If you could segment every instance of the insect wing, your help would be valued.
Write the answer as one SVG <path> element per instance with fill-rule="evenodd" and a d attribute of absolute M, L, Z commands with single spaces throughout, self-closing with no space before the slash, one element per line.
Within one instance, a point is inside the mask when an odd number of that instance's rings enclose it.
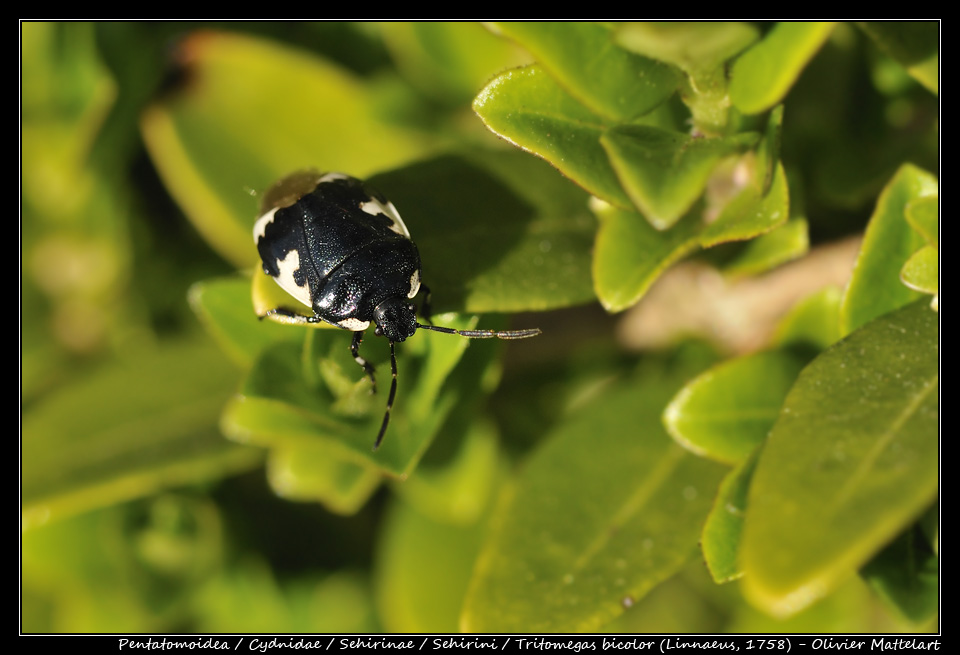
<path fill-rule="evenodd" d="M 312 306 L 309 284 L 302 268 L 301 253 L 307 252 L 303 232 L 286 212 L 288 208 L 271 210 L 259 218 L 254 227 L 254 237 L 263 265 L 264 272 L 274 279 L 276 283 L 295 299 L 308 307 Z"/>
<path fill-rule="evenodd" d="M 358 207 L 362 212 L 375 218 L 378 223 L 386 225 L 392 232 L 410 239 L 410 233 L 393 204 L 381 193 L 362 181 L 341 173 L 327 173 L 320 178 L 317 189 L 326 183 L 330 193 L 325 193 L 326 199 L 335 202 L 342 197 L 344 211 L 349 212 Z M 338 186 L 342 193 L 332 193 Z"/>
<path fill-rule="evenodd" d="M 401 237 L 409 240 L 409 233 L 392 203 L 360 181 L 342 174 L 332 173 L 321 177 L 314 189 L 289 206 L 269 210 L 254 225 L 254 236 L 265 270 L 286 292 L 308 307 L 313 307 L 315 300 L 323 295 L 328 276 L 356 253 L 376 242 Z"/>

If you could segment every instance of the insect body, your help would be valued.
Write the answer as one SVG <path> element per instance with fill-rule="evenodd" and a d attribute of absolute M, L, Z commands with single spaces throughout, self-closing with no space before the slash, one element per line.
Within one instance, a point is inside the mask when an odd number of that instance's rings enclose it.
<path fill-rule="evenodd" d="M 289 176 L 273 187 L 264 198 L 264 212 L 255 223 L 253 234 L 265 272 L 295 299 L 312 310 L 312 317 L 281 307 L 269 310 L 265 315 L 285 323 L 304 324 L 324 322 L 355 332 L 350 348 L 354 358 L 375 384 L 374 367 L 358 354 L 364 331 L 374 322 L 376 335 L 386 337 L 390 345 L 392 381 L 384 418 L 373 449 L 378 449 L 387 428 L 396 392 L 397 371 L 394 343 L 404 341 L 421 328 L 472 338 L 520 339 L 541 334 L 539 329 L 509 331 L 461 330 L 418 323 L 412 300 L 423 287 L 429 299 L 429 291 L 421 283 L 421 262 L 418 250 L 393 204 L 358 179 L 339 173 L 302 172 Z"/>

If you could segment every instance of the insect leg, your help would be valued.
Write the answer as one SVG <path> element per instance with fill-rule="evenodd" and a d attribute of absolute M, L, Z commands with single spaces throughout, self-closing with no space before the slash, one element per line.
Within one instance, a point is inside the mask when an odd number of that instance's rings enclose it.
<path fill-rule="evenodd" d="M 314 324 L 324 322 L 318 316 L 306 316 L 284 307 L 277 307 L 266 312 L 266 313 L 257 317 L 262 320 L 271 316 L 280 323 L 293 325 Z"/>
<path fill-rule="evenodd" d="M 382 424 L 373 449 L 375 451 L 379 448 L 389 424 L 390 416 L 396 393 L 397 385 L 397 367 L 396 363 L 394 342 L 390 341 L 391 368 L 392 374 L 392 379 L 391 388 L 383 420 Z"/>
<path fill-rule="evenodd" d="M 359 354 L 359 347 L 363 338 L 363 331 L 356 331 L 354 334 L 350 347 L 351 354 L 355 360 L 364 370 L 370 379 L 372 384 L 372 393 L 376 392 L 375 370 L 373 366 Z"/>

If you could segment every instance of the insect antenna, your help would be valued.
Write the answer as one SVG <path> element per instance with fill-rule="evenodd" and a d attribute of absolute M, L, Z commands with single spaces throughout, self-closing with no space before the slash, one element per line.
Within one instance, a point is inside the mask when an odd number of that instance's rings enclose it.
<path fill-rule="evenodd" d="M 469 338 L 498 338 L 507 340 L 528 338 L 541 334 L 541 330 L 537 328 L 518 330 L 503 331 L 489 330 L 461 330 L 445 327 L 420 324 L 419 322 L 415 325 L 419 329 L 426 329 L 448 334 L 455 334 Z"/>

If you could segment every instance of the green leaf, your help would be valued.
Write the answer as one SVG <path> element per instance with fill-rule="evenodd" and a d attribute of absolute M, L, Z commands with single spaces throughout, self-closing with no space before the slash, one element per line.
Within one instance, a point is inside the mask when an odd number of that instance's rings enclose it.
<path fill-rule="evenodd" d="M 649 635 L 658 633 L 679 634 L 712 634 L 725 630 L 727 609 L 722 600 L 732 598 L 728 590 L 714 584 L 699 557 L 693 557 L 677 574 L 656 587 L 651 592 L 634 604 L 622 615 L 602 628 L 599 632 L 612 635 Z M 632 646 L 629 641 L 620 639 L 619 643 L 626 649 Z M 640 638 L 637 642 L 639 648 Z"/>
<path fill-rule="evenodd" d="M 246 367 L 251 366 L 258 353 L 276 341 L 283 340 L 302 341 L 304 332 L 290 329 L 272 322 L 259 320 L 251 302 L 251 282 L 245 275 L 228 278 L 222 278 L 196 283 L 190 289 L 188 299 L 192 308 L 206 328 L 233 360 Z M 257 274 L 264 278 L 281 293 L 286 294 L 268 277 L 258 270 Z"/>
<path fill-rule="evenodd" d="M 909 258 L 924 245 L 922 239 L 905 220 L 905 206 L 916 199 L 937 194 L 937 180 L 930 174 L 910 164 L 903 164 L 882 192 L 870 220 L 852 277 L 846 291 L 841 316 L 842 332 L 847 334 L 871 320 L 916 299 L 918 294 L 901 284 L 900 273 Z"/>
<path fill-rule="evenodd" d="M 194 488 L 185 493 L 162 493 L 154 497 L 90 511 L 29 530 L 22 535 L 22 570 L 24 593 L 39 595 L 41 612 L 24 616 L 23 632 L 93 633 L 114 631 L 151 632 L 164 624 L 162 617 L 171 605 L 180 606 L 185 590 L 195 591 L 208 577 L 221 571 L 225 536 L 218 507 Z"/>
<path fill-rule="evenodd" d="M 449 524 L 465 525 L 476 523 L 487 507 L 498 482 L 499 453 L 496 428 L 487 421 L 471 416 L 470 425 L 456 452 L 439 466 L 428 458 L 418 466 L 416 474 L 404 481 L 393 485 L 395 493 L 420 513 L 434 520 Z M 445 426 L 444 433 L 445 440 L 450 437 L 449 430 Z"/>
<path fill-rule="evenodd" d="M 938 248 L 931 246 L 924 246 L 907 260 L 901 272 L 901 279 L 905 285 L 912 289 L 925 293 L 938 295 Z"/>
<path fill-rule="evenodd" d="M 735 258 L 722 268 L 726 276 L 741 276 L 754 275 L 768 271 L 786 262 L 800 258 L 809 251 L 808 222 L 804 219 L 790 219 L 784 223 L 748 242 Z"/>
<path fill-rule="evenodd" d="M 741 558 L 744 574 L 744 591 L 755 604 L 772 614 L 785 615 L 798 611 L 826 593 L 863 564 L 909 524 L 934 500 L 937 491 L 938 443 L 938 316 L 922 303 L 916 303 L 867 324 L 817 358 L 800 375 L 767 442 L 756 471 L 748 503 Z"/>
<path fill-rule="evenodd" d="M 734 469 L 728 473 L 721 485 L 712 509 L 706 520 L 701 537 L 701 546 L 704 558 L 713 580 L 719 584 L 734 580 L 742 576 L 738 558 L 744 515 L 747 505 L 747 496 L 760 451 L 759 447 Z"/>
<path fill-rule="evenodd" d="M 382 480 L 382 475 L 379 469 L 369 464 L 343 457 L 337 448 L 319 440 L 312 444 L 272 448 L 268 458 L 268 479 L 273 490 L 279 497 L 290 500 L 319 502 L 332 512 L 345 515 L 355 514 L 378 488 Z"/>
<path fill-rule="evenodd" d="M 737 154 L 756 143 L 757 134 L 747 133 L 727 138 L 699 138 L 651 126 L 637 125 L 615 126 L 602 136 L 601 141 L 622 184 L 636 207 L 658 229 L 667 229 L 686 213 L 703 192 L 709 178 L 722 158 Z"/>
<path fill-rule="evenodd" d="M 615 121 L 631 120 L 649 112 L 673 94 L 679 81 L 676 71 L 667 65 L 626 51 L 616 45 L 609 27 L 596 23 L 578 22 L 524 22 L 520 23 L 495 23 L 493 29 L 517 42 L 534 56 L 541 65 L 575 98 L 592 111 Z"/>
<path fill-rule="evenodd" d="M 755 114 L 767 110 L 782 101 L 809 61 L 826 41 L 834 27 L 834 23 L 782 22 L 766 34 L 761 42 L 752 47 L 736 60 L 731 71 L 730 95 L 733 105 L 746 114 Z"/>
<path fill-rule="evenodd" d="M 811 346 L 818 352 L 827 348 L 840 339 L 839 318 L 842 295 L 840 288 L 830 286 L 814 293 L 797 303 L 777 326 L 772 342 L 781 347 L 790 345 Z"/>
<path fill-rule="evenodd" d="M 339 571 L 320 578 L 313 572 L 302 573 L 291 581 L 277 577 L 266 562 L 248 557 L 229 570 L 207 582 L 192 593 L 198 631 L 240 633 L 277 631 L 287 633 L 331 633 L 341 629 L 357 633 L 369 633 L 380 629 L 374 618 L 373 600 L 366 577 L 353 571 Z"/>
<path fill-rule="evenodd" d="M 460 611 L 485 526 L 482 521 L 467 525 L 453 525 L 437 522 L 404 503 L 395 501 L 389 506 L 377 548 L 375 572 L 375 593 L 384 629 L 389 632 L 436 633 L 457 633 Z"/>
<path fill-rule="evenodd" d="M 762 195 L 768 194 L 771 186 L 773 184 L 780 165 L 780 161 L 782 134 L 782 127 L 784 110 L 783 105 L 777 105 L 769 114 L 763 138 L 757 150 L 760 170 L 761 190 Z"/>
<path fill-rule="evenodd" d="M 939 64 L 938 57 L 940 23 L 935 21 L 885 21 L 883 22 L 863 22 L 858 24 L 877 44 L 883 50 L 907 69 L 911 76 L 933 93 L 938 93 Z"/>
<path fill-rule="evenodd" d="M 389 429 L 380 449 L 374 453 L 371 448 L 382 421 L 390 375 L 382 340 L 367 339 L 361 352 L 378 367 L 379 395 L 369 395 L 369 383 L 349 355 L 349 337 L 341 331 L 312 330 L 313 351 L 282 342 L 264 352 L 251 370 L 238 395 L 227 405 L 222 423 L 224 431 L 234 440 L 270 447 L 295 448 L 319 446 L 329 447 L 332 458 L 402 477 L 413 469 L 463 390 L 444 383 L 468 346 L 474 349 L 485 363 L 492 357 L 492 344 L 477 343 L 443 334 L 423 331 L 413 339 L 397 346 L 398 389 Z M 355 484 L 368 489 L 371 481 L 352 468 L 338 469 L 348 482 L 344 490 L 350 498 Z M 435 317 L 437 324 L 465 330 L 476 326 L 476 321 L 442 315 Z M 470 376 L 476 392 L 476 371 Z"/>
<path fill-rule="evenodd" d="M 731 268 L 734 272 L 772 265 L 791 257 L 806 247 L 805 221 L 782 235 L 774 227 L 783 222 L 788 212 L 786 180 L 781 167 L 776 178 L 776 183 L 765 197 L 759 197 L 759 183 L 748 182 L 743 191 L 728 204 L 714 223 L 705 226 L 701 218 L 703 212 L 698 205 L 671 228 L 663 230 L 656 229 L 637 212 L 618 209 L 602 203 L 594 203 L 592 208 L 600 223 L 594 250 L 593 277 L 597 296 L 609 311 L 620 311 L 634 305 L 668 266 L 701 245 L 711 246 L 724 241 L 747 239 L 769 231 L 768 236 L 750 244 Z"/>
<path fill-rule="evenodd" d="M 700 241 L 705 249 L 724 242 L 749 239 L 768 232 L 785 223 L 789 215 L 789 192 L 785 173 L 782 166 L 778 164 L 773 183 L 766 194 L 762 196 L 760 184 L 747 184 L 741 192 L 722 209 L 720 215 L 701 232 Z"/>
<path fill-rule="evenodd" d="M 863 567 L 861 574 L 879 595 L 901 615 L 916 625 L 936 619 L 939 608 L 939 581 L 938 558 L 919 526 L 913 525 L 906 530 Z"/>
<path fill-rule="evenodd" d="M 727 361 L 705 372 L 687 384 L 673 399 L 664 411 L 663 422 L 673 439 L 693 453 L 725 463 L 734 464 L 741 462 L 765 440 L 779 413 L 784 399 L 806 362 L 805 357 L 786 351 L 776 350 L 758 353 Z"/>
<path fill-rule="evenodd" d="M 503 73 L 488 84 L 477 96 L 473 105 L 474 110 L 489 129 L 519 147 L 544 159 L 593 195 L 623 207 L 631 206 L 630 199 L 623 190 L 599 140 L 608 125 L 607 121 L 588 110 L 570 96 L 540 66 L 532 65 Z"/>
<path fill-rule="evenodd" d="M 905 210 L 906 219 L 913 229 L 923 236 L 929 245 L 939 247 L 939 200 L 938 195 L 920 197 L 907 203 Z"/>
<path fill-rule="evenodd" d="M 688 454 L 671 442 L 658 421 L 662 407 L 693 366 L 678 364 L 669 372 L 652 365 L 566 419 L 526 463 L 522 474 L 504 500 L 495 519 L 496 528 L 481 551 L 461 620 L 461 630 L 473 632 L 516 632 L 591 631 L 603 626 L 664 579 L 676 572 L 691 554 L 723 471 L 717 465 Z"/>
<path fill-rule="evenodd" d="M 802 611 L 787 617 L 775 617 L 754 608 L 747 603 L 740 603 L 733 608 L 733 617 L 724 627 L 730 633 L 764 634 L 857 633 L 865 634 L 878 633 L 896 633 L 904 629 L 901 623 L 890 620 L 866 584 L 860 579 L 855 577 L 843 584 L 830 595 Z"/>
<path fill-rule="evenodd" d="M 367 87 L 347 71 L 307 53 L 235 33 L 197 32 L 180 44 L 179 59 L 184 65 L 183 77 L 190 82 L 146 110 L 142 122 L 143 139 L 165 185 L 209 244 L 228 260 L 241 267 L 254 266 L 257 255 L 250 236 L 257 204 L 249 192 L 266 189 L 272 182 L 293 171 L 308 168 L 340 170 L 359 177 L 407 162 L 427 151 L 423 138 L 380 120 L 376 101 Z"/>
<path fill-rule="evenodd" d="M 478 89 L 490 79 L 491 73 L 528 62 L 530 58 L 514 45 L 493 35 L 478 22 L 411 22 L 391 21 L 377 24 L 393 58 L 404 77 L 430 98 L 455 108 L 460 108 L 472 98 Z"/>
<path fill-rule="evenodd" d="M 737 22 L 633 22 L 618 26 L 614 40 L 620 45 L 636 53 L 671 64 L 693 75 L 716 69 L 760 37 L 756 27 L 747 23 Z"/>
<path fill-rule="evenodd" d="M 756 28 L 746 23 L 718 22 L 631 22 L 616 26 L 615 40 L 627 49 L 676 66 L 687 74 L 682 82 L 680 97 L 691 114 L 690 122 L 697 133 L 713 136 L 727 134 L 732 131 L 726 62 L 757 39 L 759 34 Z"/>
<path fill-rule="evenodd" d="M 261 460 L 257 451 L 225 442 L 217 429 L 218 416 L 238 373 L 210 346 L 185 343 L 142 353 L 90 375 L 87 379 L 39 402 L 24 414 L 22 450 L 22 521 L 26 528 L 60 517 L 154 493 L 160 489 L 189 482 L 217 479 L 254 466 Z"/>
<path fill-rule="evenodd" d="M 587 208 L 587 195 L 544 163 L 513 150 L 492 153 L 477 151 L 467 156 L 445 156 L 372 177 L 369 182 L 390 198 L 407 224 L 418 247 L 423 265 L 423 282 L 430 288 L 435 311 L 500 312 L 537 311 L 580 304 L 595 298 L 589 276 L 591 250 L 597 223 Z"/>
<path fill-rule="evenodd" d="M 629 308 L 639 301 L 657 278 L 673 263 L 698 247 L 698 236 L 703 226 L 697 211 L 691 212 L 670 229 L 662 231 L 656 229 L 639 213 L 594 202 L 593 209 L 600 222 L 600 227 L 597 233 L 593 264 L 593 278 L 597 296 L 608 311 L 616 312 Z"/>

